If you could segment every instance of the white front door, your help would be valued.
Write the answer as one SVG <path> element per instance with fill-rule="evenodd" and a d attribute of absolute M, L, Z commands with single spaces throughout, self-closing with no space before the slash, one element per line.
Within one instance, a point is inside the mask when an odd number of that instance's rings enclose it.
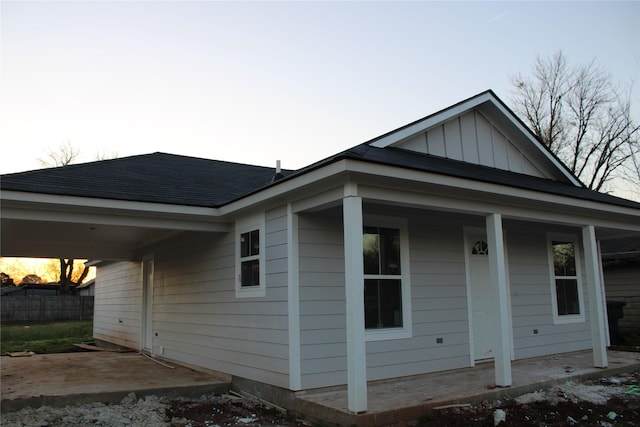
<path fill-rule="evenodd" d="M 469 263 L 468 271 L 470 276 L 468 281 L 470 288 L 470 301 L 472 320 L 472 330 L 474 346 L 474 360 L 494 358 L 495 334 L 493 328 L 495 312 L 495 306 L 492 299 L 492 294 L 489 277 L 489 270 L 488 251 L 492 249 L 487 247 L 486 236 L 478 234 L 470 234 L 467 239 L 467 259 Z"/>
<path fill-rule="evenodd" d="M 143 303 L 142 312 L 143 316 L 142 321 L 142 349 L 145 350 L 152 351 L 153 331 L 153 285 L 154 263 L 153 257 L 145 257 L 143 260 Z"/>

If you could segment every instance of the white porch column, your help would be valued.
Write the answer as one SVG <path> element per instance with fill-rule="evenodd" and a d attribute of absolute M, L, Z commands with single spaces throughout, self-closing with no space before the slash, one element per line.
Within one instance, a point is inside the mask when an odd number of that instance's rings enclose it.
<path fill-rule="evenodd" d="M 343 202 L 344 244 L 345 266 L 346 309 L 347 361 L 348 389 L 348 409 L 355 413 L 367 411 L 366 352 L 364 330 L 364 279 L 363 254 L 363 224 L 362 199 L 357 194 L 357 186 L 353 184 L 346 184 Z"/>
<path fill-rule="evenodd" d="M 300 305 L 299 282 L 298 223 L 298 214 L 293 212 L 291 202 L 287 207 L 287 254 L 288 262 L 287 266 L 288 270 L 288 316 L 289 338 L 289 388 L 292 390 L 302 390 L 301 373 L 301 356 L 300 333 Z"/>
<path fill-rule="evenodd" d="M 598 255 L 597 242 L 595 236 L 595 227 L 591 226 L 582 226 L 582 231 L 585 261 L 586 266 L 587 288 L 589 299 L 589 316 L 590 320 L 594 363 L 595 367 L 605 368 L 608 364 L 606 348 L 606 331 L 605 327 L 606 323 L 604 317 L 605 310 L 600 271 L 600 259 Z"/>
<path fill-rule="evenodd" d="M 489 275 L 491 284 L 494 291 L 493 295 L 496 299 L 497 311 L 495 318 L 495 329 L 497 333 L 496 340 L 494 361 L 495 371 L 495 383 L 499 386 L 511 386 L 512 384 L 510 340 L 508 298 L 504 245 L 502 223 L 502 218 L 500 214 L 489 214 L 486 218 L 486 226 L 489 251 Z"/>

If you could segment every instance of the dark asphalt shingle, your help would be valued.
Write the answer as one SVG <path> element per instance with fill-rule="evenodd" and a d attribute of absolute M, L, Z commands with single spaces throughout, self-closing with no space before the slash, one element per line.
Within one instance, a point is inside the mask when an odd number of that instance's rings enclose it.
<path fill-rule="evenodd" d="M 155 153 L 101 161 L 4 175 L 0 176 L 0 188 L 7 190 L 131 201 L 135 201 L 206 207 L 218 207 L 249 192 L 270 184 L 275 172 L 274 168 L 256 166 L 160 153 Z"/>

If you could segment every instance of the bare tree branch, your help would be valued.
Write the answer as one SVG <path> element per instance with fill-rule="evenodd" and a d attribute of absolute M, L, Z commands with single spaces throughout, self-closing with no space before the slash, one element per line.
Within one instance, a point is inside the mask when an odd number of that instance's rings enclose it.
<path fill-rule="evenodd" d="M 631 119 L 631 91 L 624 95 L 613 85 L 610 75 L 594 60 L 587 64 L 570 67 L 561 51 L 547 59 L 537 56 L 529 77 L 524 77 L 520 74 L 510 79 L 514 89 L 514 108 L 541 141 L 566 164 L 569 169 L 591 189 L 601 191 L 605 189 L 610 180 L 626 171 L 635 169 L 637 173 L 632 175 L 635 185 L 640 186 L 639 155 L 640 151 L 639 144 L 640 129 Z"/>
<path fill-rule="evenodd" d="M 80 150 L 72 145 L 68 139 L 66 143 L 62 143 L 56 150 L 49 150 L 44 158 L 39 158 L 38 160 L 43 167 L 53 167 L 66 166 L 75 162 L 80 154 Z"/>

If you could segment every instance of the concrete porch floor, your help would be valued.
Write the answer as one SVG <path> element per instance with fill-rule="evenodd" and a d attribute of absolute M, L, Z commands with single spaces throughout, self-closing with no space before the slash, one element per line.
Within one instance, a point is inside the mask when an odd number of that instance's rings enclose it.
<path fill-rule="evenodd" d="M 489 389 L 494 380 L 493 363 L 485 363 L 472 368 L 423 375 L 395 380 L 370 382 L 368 388 L 368 412 L 357 415 L 348 412 L 346 388 L 296 393 L 292 409 L 314 419 L 322 420 L 326 424 L 370 426 L 396 424 L 418 419 L 431 411 L 434 407 L 457 403 L 472 403 L 509 396 L 515 396 L 561 383 L 615 375 L 640 369 L 640 353 L 608 351 L 609 367 L 605 369 L 594 368 L 591 351 L 587 351 L 514 361 L 512 367 L 513 387 Z M 233 387 L 230 377 L 191 369 L 168 361 L 173 370 L 137 353 L 88 352 L 18 357 L 2 357 L 0 361 L 2 412 L 16 411 L 26 406 L 37 407 L 44 405 L 55 406 L 98 401 L 105 403 L 118 402 L 131 391 L 140 397 L 151 394 L 166 396 L 198 396 L 208 393 L 223 392 Z"/>
<path fill-rule="evenodd" d="M 470 368 L 422 375 L 395 380 L 387 380 L 368 383 L 368 409 L 366 413 L 356 415 L 348 411 L 347 390 L 343 389 L 327 391 L 297 393 L 298 400 L 307 402 L 305 412 L 312 416 L 321 416 L 324 420 L 342 425 L 379 426 L 397 424 L 412 420 L 417 420 L 439 406 L 461 403 L 476 403 L 486 400 L 492 400 L 510 396 L 514 397 L 540 389 L 572 381 L 576 382 L 591 379 L 595 379 L 640 370 L 640 353 L 615 351 L 609 350 L 608 355 L 608 368 L 594 368 L 592 351 L 577 352 L 520 360 L 512 362 L 512 373 L 513 387 L 495 388 L 493 362 L 483 363 Z"/>
<path fill-rule="evenodd" d="M 1 383 L 0 392 L 2 412 L 16 411 L 24 407 L 57 406 L 89 402 L 116 403 L 132 391 L 140 397 L 152 394 L 167 396 L 198 396 L 202 394 L 228 390 L 231 377 L 190 369 L 171 362 L 164 362 L 168 367 L 135 352 L 121 353 L 100 351 L 34 355 L 29 357 L 16 357 L 2 356 L 0 362 L 0 373 Z"/>

